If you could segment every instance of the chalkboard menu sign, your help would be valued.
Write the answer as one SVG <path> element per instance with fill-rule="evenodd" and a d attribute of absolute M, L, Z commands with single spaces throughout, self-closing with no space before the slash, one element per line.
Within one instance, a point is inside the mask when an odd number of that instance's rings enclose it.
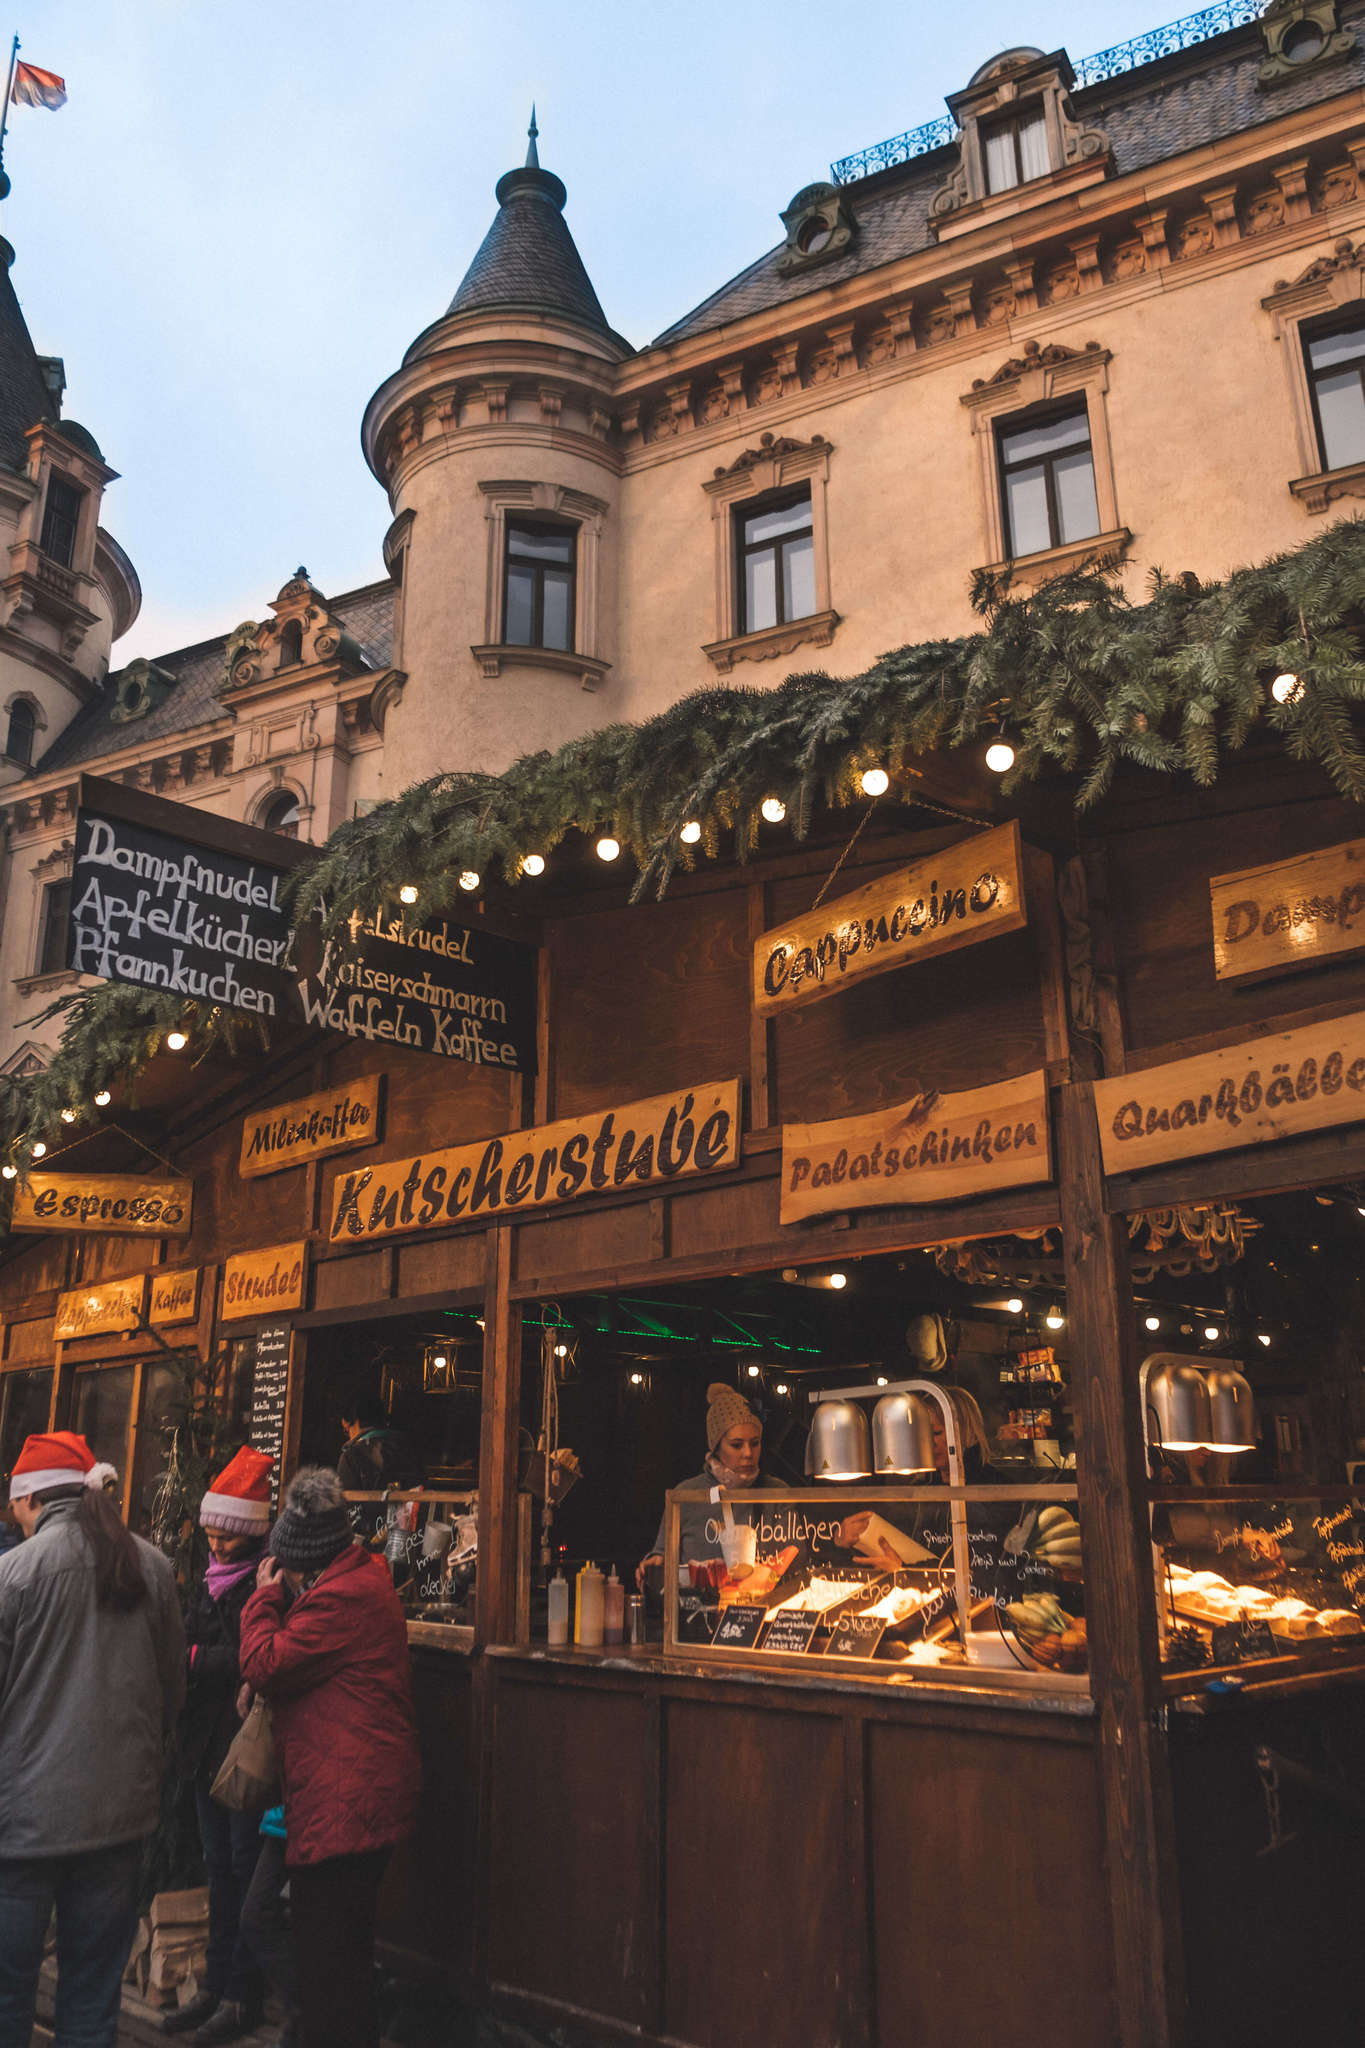
<path fill-rule="evenodd" d="M 809 1650 L 820 1621 L 819 1614 L 793 1609 L 784 1609 L 776 1614 L 769 1625 L 762 1647 L 767 1652 L 790 1654 L 803 1654 Z"/>
<path fill-rule="evenodd" d="M 733 1604 L 721 1615 L 713 1639 L 713 1646 L 734 1649 L 753 1649 L 766 1618 L 766 1611 L 762 1606 Z"/>
<path fill-rule="evenodd" d="M 840 1616 L 834 1625 L 825 1653 L 829 1657 L 869 1659 L 874 1656 L 887 1627 L 885 1616 L 852 1612 Z"/>
<path fill-rule="evenodd" d="M 257 1332 L 250 1426 L 250 1443 L 257 1449 L 270 1455 L 274 1460 L 271 1476 L 272 1511 L 278 1502 L 280 1466 L 283 1452 L 288 1386 L 291 1326 L 286 1323 L 263 1325 Z"/>
<path fill-rule="evenodd" d="M 1219 1665 L 1279 1655 L 1279 1648 L 1269 1623 L 1263 1620 L 1216 1626 L 1211 1631 L 1213 1664 Z"/>

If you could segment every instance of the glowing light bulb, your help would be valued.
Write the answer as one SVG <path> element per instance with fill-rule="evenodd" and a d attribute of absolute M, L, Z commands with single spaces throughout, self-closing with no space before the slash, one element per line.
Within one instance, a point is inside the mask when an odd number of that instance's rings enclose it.
<path fill-rule="evenodd" d="M 458 880 L 458 887 L 467 893 L 472 893 L 480 889 L 481 877 L 477 871 L 467 870 L 460 873 Z"/>
<path fill-rule="evenodd" d="M 629 1375 L 631 1385 L 638 1387 L 643 1385 L 644 1375 L 638 1371 L 634 1371 Z"/>
<path fill-rule="evenodd" d="M 865 795 L 875 798 L 886 794 L 890 786 L 890 780 L 888 772 L 878 766 L 864 771 L 861 777 L 861 787 Z"/>
<path fill-rule="evenodd" d="M 546 864 L 543 856 L 538 853 L 529 853 L 523 856 L 521 864 L 523 873 L 532 877 L 538 877 L 544 873 Z"/>
<path fill-rule="evenodd" d="M 106 1107 L 111 1103 L 111 1091 L 107 1089 L 102 1089 L 95 1094 L 94 1099 L 95 1106 Z"/>
<path fill-rule="evenodd" d="M 784 1382 L 777 1382 L 774 1389 L 775 1393 L 780 1396 L 788 1395 L 789 1389 L 788 1384 Z"/>
<path fill-rule="evenodd" d="M 699 821 L 692 820 L 687 822 L 681 827 L 679 836 L 682 843 L 690 845 L 697 844 L 702 838 L 702 827 Z"/>
<path fill-rule="evenodd" d="M 1304 686 L 1300 678 L 1292 673 L 1286 672 L 1276 676 L 1271 685 L 1271 695 L 1275 702 L 1283 705 L 1297 703 L 1303 696 Z"/>
<path fill-rule="evenodd" d="M 448 1364 L 447 1354 L 443 1352 L 437 1352 L 431 1359 L 432 1368 L 436 1370 L 444 1370 Z"/>
<path fill-rule="evenodd" d="M 1046 1327 L 1052 1331 L 1059 1331 L 1064 1327 L 1065 1317 L 1058 1308 L 1053 1307 L 1047 1313 L 1044 1319 Z"/>
<path fill-rule="evenodd" d="M 828 1284 L 832 1289 L 841 1290 L 847 1286 L 847 1277 L 841 1270 L 829 1274 Z"/>
<path fill-rule="evenodd" d="M 1218 1326 L 1210 1324 L 1204 1327 L 1203 1335 L 1206 1341 L 1211 1342 L 1216 1342 L 1219 1337 L 1219 1331 Z"/>
<path fill-rule="evenodd" d="M 1270 1347 L 1272 1340 L 1269 1334 L 1264 1332 L 1257 1332 L 1257 1340 L 1260 1345 L 1266 1348 Z"/>
<path fill-rule="evenodd" d="M 747 1368 L 747 1374 L 749 1378 L 756 1379 L 760 1377 L 760 1367 L 751 1363 Z"/>
<path fill-rule="evenodd" d="M 45 1141 L 37 1141 L 32 1146 L 31 1150 L 33 1158 L 39 1158 L 44 1157 L 48 1149 Z"/>
<path fill-rule="evenodd" d="M 1160 1318 L 1155 1315 L 1148 1315 L 1144 1320 L 1144 1327 L 1150 1333 L 1156 1333 L 1160 1328 Z"/>
<path fill-rule="evenodd" d="M 2 1168 L 0 1168 L 0 1176 L 7 1180 L 11 1180 L 17 1177 L 17 1170 L 12 1164 L 7 1164 Z"/>
<path fill-rule="evenodd" d="M 621 850 L 619 842 L 613 837 L 605 834 L 596 841 L 596 852 L 599 858 L 606 862 L 611 862 L 618 858 Z"/>
<path fill-rule="evenodd" d="M 774 824 L 781 823 L 786 817 L 786 806 L 782 799 L 775 796 L 768 796 L 761 803 L 761 815 L 767 821 Z"/>
<path fill-rule="evenodd" d="M 402 886 L 399 891 L 400 902 L 409 906 L 417 903 L 419 892 L 415 885 L 408 884 Z"/>
<path fill-rule="evenodd" d="M 188 1035 L 184 1032 L 177 1029 L 167 1034 L 165 1042 L 167 1048 L 173 1052 L 178 1052 L 184 1049 L 188 1043 Z"/>
<path fill-rule="evenodd" d="M 997 739 L 988 746 L 985 756 L 986 766 L 993 772 L 1004 775 L 1015 763 L 1015 750 L 1007 740 Z"/>
<path fill-rule="evenodd" d="M 1022 1298 L 1013 1295 L 1007 1301 L 1005 1305 L 1007 1312 L 1011 1314 L 1018 1314 L 1023 1311 L 1024 1304 Z"/>
<path fill-rule="evenodd" d="M 60 1112 L 61 1119 L 64 1123 L 71 1124 L 75 1122 L 77 1113 L 74 1109 L 67 1107 Z"/>
<path fill-rule="evenodd" d="M 888 1384 L 886 1375 L 878 1375 L 875 1382 L 878 1387 L 884 1387 Z"/>
<path fill-rule="evenodd" d="M 566 1358 L 569 1354 L 569 1348 L 567 1344 L 559 1343 L 554 1348 L 554 1354 L 556 1358 Z"/>

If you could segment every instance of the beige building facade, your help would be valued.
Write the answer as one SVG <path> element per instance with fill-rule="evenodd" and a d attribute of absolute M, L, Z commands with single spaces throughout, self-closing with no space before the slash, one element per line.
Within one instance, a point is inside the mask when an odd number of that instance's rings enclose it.
<path fill-rule="evenodd" d="M 1365 8 L 1344 0 L 1277 0 L 1264 12 L 1228 5 L 1074 68 L 1066 54 L 1021 47 L 992 58 L 950 99 L 948 117 L 849 159 L 782 209 L 778 244 L 647 347 L 636 350 L 611 328 L 570 237 L 564 186 L 536 157 L 498 181 L 495 219 L 453 301 L 369 402 L 363 452 L 390 501 L 382 580 L 330 600 L 299 570 L 265 611 L 220 640 L 106 674 L 110 639 L 136 615 L 136 576 L 94 519 L 109 472 L 90 437 L 61 424 L 49 380 L 45 412 L 24 431 L 24 468 L 0 481 L 0 518 L 13 514 L 0 695 L 31 688 L 40 738 L 29 759 L 0 762 L 7 859 L 0 959 L 0 1072 L 41 1058 L 45 1034 L 23 1021 L 71 984 L 53 939 L 80 771 L 110 774 L 223 814 L 320 841 L 343 819 L 441 768 L 497 769 L 611 722 L 643 719 L 699 687 L 768 687 L 801 668 L 857 673 L 889 648 L 972 631 L 974 571 L 1029 589 L 1066 569 L 1102 563 L 1140 600 L 1153 569 L 1207 578 L 1304 542 L 1365 498 Z M 83 492 L 73 588 L 57 603 L 40 510 L 59 469 Z"/>

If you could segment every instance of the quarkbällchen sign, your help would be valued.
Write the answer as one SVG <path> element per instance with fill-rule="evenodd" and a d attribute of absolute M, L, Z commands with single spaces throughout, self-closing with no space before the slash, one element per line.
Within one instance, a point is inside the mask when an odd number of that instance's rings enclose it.
<path fill-rule="evenodd" d="M 564 1202 L 618 1189 L 719 1171 L 736 1164 L 739 1144 L 740 1082 L 732 1080 L 681 1090 L 601 1112 L 495 1136 L 482 1141 L 356 1169 L 337 1176 L 329 1236 L 332 1241 L 363 1240 Z"/>
<path fill-rule="evenodd" d="M 1105 1173 L 1124 1174 L 1181 1159 L 1250 1146 L 1365 1119 L 1365 1011 L 1321 1022 L 1094 1083 L 1094 1095 Z"/>
<path fill-rule="evenodd" d="M 755 944 L 753 958 L 753 1007 L 759 1015 L 779 1015 L 879 974 L 1022 928 L 1027 923 L 1019 826 L 1013 821 L 942 849 L 764 933 Z"/>
<path fill-rule="evenodd" d="M 155 1237 L 188 1235 L 191 1229 L 193 1183 L 186 1179 L 151 1180 L 131 1175 L 54 1172 L 31 1174 L 26 1184 L 16 1185 L 11 1228 L 17 1231 L 53 1231 L 115 1233 Z"/>
<path fill-rule="evenodd" d="M 1255 868 L 1214 877 L 1210 881 L 1216 978 L 1225 980 L 1257 978 L 1306 968 L 1365 947 L 1365 839 L 1359 839 Z"/>
<path fill-rule="evenodd" d="M 382 1076 L 370 1074 L 342 1087 L 264 1108 L 244 1118 L 239 1165 L 240 1177 L 258 1177 L 278 1172 L 324 1154 L 369 1145 L 380 1137 L 380 1104 Z"/>
<path fill-rule="evenodd" d="M 1051 1179 L 1052 1162 L 1045 1072 L 1038 1070 L 982 1089 L 947 1095 L 928 1094 L 860 1116 L 813 1124 L 783 1126 L 780 1221 L 784 1224 L 828 1211 L 936 1203 Z"/>

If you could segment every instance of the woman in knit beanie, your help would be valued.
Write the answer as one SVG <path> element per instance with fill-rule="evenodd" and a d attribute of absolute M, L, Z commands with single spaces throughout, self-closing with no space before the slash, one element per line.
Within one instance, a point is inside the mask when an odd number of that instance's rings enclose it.
<path fill-rule="evenodd" d="M 683 1490 L 706 1496 L 718 1485 L 730 1492 L 772 1487 L 778 1483 L 760 1474 L 762 1422 L 751 1404 L 737 1388 L 721 1381 L 708 1385 L 706 1421 L 707 1455 L 702 1472 L 680 1483 Z M 679 1524 L 679 1562 L 720 1556 L 720 1543 L 707 1533 L 718 1514 L 705 1497 L 695 1505 L 687 1503 L 681 1506 Z M 647 1567 L 663 1563 L 666 1513 L 651 1551 L 637 1566 L 636 1583 L 643 1589 Z"/>
<path fill-rule="evenodd" d="M 270 1704 L 283 1793 L 297 1991 L 299 2048 L 377 2048 L 379 2033 L 373 1994 L 375 1919 L 380 1881 L 392 1847 L 415 1827 L 419 1769 L 405 1619 L 385 1564 L 354 1541 L 345 1496 L 336 1472 L 314 1466 L 300 1470 L 291 1482 L 242 1622 L 242 1675 Z"/>

